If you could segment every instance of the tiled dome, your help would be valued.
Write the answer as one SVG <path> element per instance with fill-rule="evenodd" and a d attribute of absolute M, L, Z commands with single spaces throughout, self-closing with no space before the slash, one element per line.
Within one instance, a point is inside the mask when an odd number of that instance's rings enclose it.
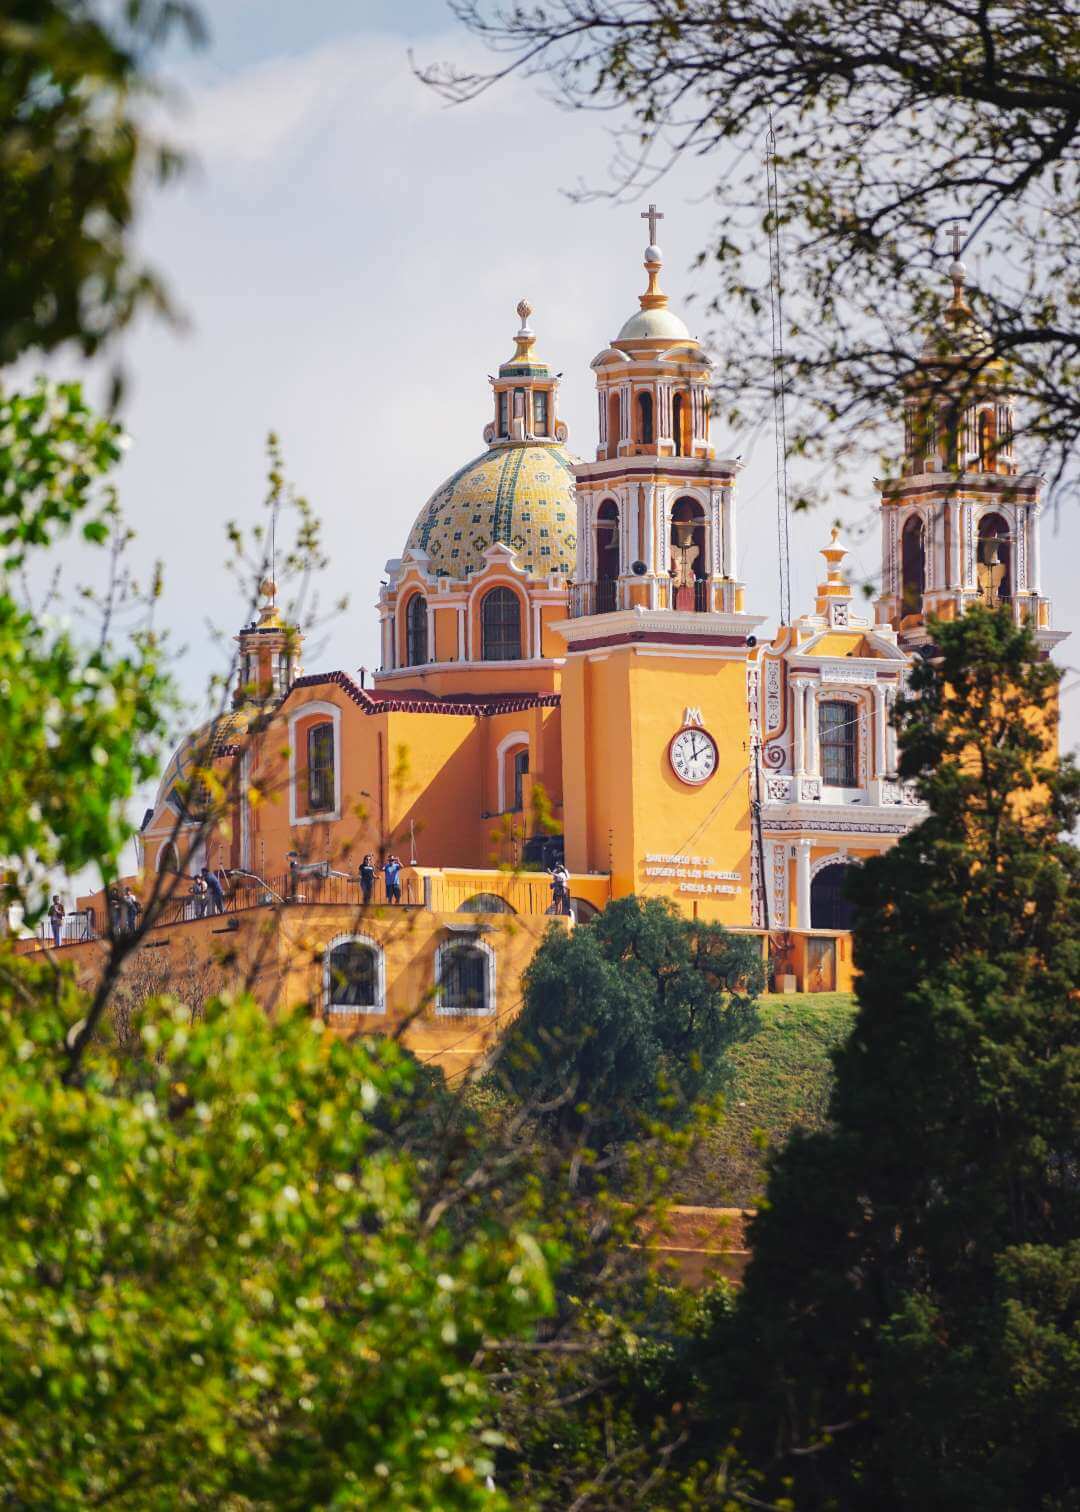
<path fill-rule="evenodd" d="M 534 576 L 545 576 L 554 571 L 567 578 L 574 573 L 576 550 L 573 462 L 562 446 L 550 444 L 495 446 L 451 476 L 432 496 L 419 515 L 407 539 L 406 550 L 427 552 L 431 572 L 460 579 L 484 566 L 483 552 L 496 541 L 514 547 L 519 566 Z"/>
<path fill-rule="evenodd" d="M 200 769 L 226 753 L 232 743 L 246 732 L 253 712 L 248 709 L 232 710 L 213 719 L 184 736 L 172 755 L 162 774 L 154 802 L 155 812 L 166 800 L 174 810 L 186 817 L 197 815 L 206 804 L 207 795 L 205 787 L 196 775 Z"/>

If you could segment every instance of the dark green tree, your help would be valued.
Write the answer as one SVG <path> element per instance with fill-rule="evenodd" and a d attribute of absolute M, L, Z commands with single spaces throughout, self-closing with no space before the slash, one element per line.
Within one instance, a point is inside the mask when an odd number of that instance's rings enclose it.
<path fill-rule="evenodd" d="M 516 1094 L 542 1107 L 540 1117 L 549 1131 L 585 1138 L 596 1147 L 626 1138 L 651 1117 L 677 1124 L 697 1100 L 717 1090 L 724 1076 L 724 1050 L 753 1031 L 756 1023 L 755 995 L 764 987 L 763 966 L 756 940 L 732 935 L 718 925 L 686 920 L 665 900 L 628 897 L 612 902 L 596 920 L 569 933 L 552 928 L 525 975 L 525 1006 L 506 1034 L 499 1070 Z"/>
<path fill-rule="evenodd" d="M 850 1041 L 837 1055 L 830 1131 L 794 1138 L 777 1160 L 751 1239 L 754 1255 L 734 1325 L 713 1336 L 720 1421 L 754 1465 L 768 1470 L 776 1494 L 790 1476 L 797 1507 L 999 1509 L 1076 1507 L 1080 1425 L 1080 853 L 1066 837 L 1080 812 L 1080 778 L 1056 753 L 1057 671 L 1006 612 L 973 611 L 958 622 L 932 625 L 937 651 L 912 669 L 910 696 L 899 707 L 903 774 L 917 780 L 931 813 L 923 824 L 859 873 L 855 932 L 859 1011 Z"/>

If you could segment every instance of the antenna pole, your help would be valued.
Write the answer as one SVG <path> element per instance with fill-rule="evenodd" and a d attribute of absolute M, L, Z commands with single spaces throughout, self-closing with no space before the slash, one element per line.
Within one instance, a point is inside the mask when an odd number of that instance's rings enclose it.
<path fill-rule="evenodd" d="M 786 377 L 784 368 L 781 240 L 775 134 L 770 113 L 765 156 L 769 247 L 774 429 L 776 455 L 778 563 L 779 567 L 779 617 L 781 626 L 791 624 L 788 463 L 788 450 L 786 426 Z"/>

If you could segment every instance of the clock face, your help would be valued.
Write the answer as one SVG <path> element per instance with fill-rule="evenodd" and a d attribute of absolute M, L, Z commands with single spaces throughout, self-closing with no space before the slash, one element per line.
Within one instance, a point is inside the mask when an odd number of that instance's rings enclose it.
<path fill-rule="evenodd" d="M 693 726 L 680 729 L 671 740 L 668 752 L 670 765 L 676 777 L 687 785 L 699 785 L 707 781 L 715 772 L 718 758 L 717 748 L 712 736 L 700 727 Z"/>

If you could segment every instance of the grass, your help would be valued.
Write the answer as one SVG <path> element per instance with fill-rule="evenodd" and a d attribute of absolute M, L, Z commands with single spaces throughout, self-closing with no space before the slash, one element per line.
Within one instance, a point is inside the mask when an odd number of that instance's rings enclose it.
<path fill-rule="evenodd" d="M 856 1011 L 853 997 L 846 994 L 803 994 L 765 997 L 760 1002 L 761 1030 L 731 1053 L 732 1079 L 727 1093 L 725 1120 L 709 1135 L 678 1183 L 678 1200 L 709 1205 L 754 1205 L 764 1185 L 767 1152 L 784 1142 L 796 1127 L 815 1129 L 825 1126 L 832 1079 L 830 1052 L 846 1038 Z"/>

